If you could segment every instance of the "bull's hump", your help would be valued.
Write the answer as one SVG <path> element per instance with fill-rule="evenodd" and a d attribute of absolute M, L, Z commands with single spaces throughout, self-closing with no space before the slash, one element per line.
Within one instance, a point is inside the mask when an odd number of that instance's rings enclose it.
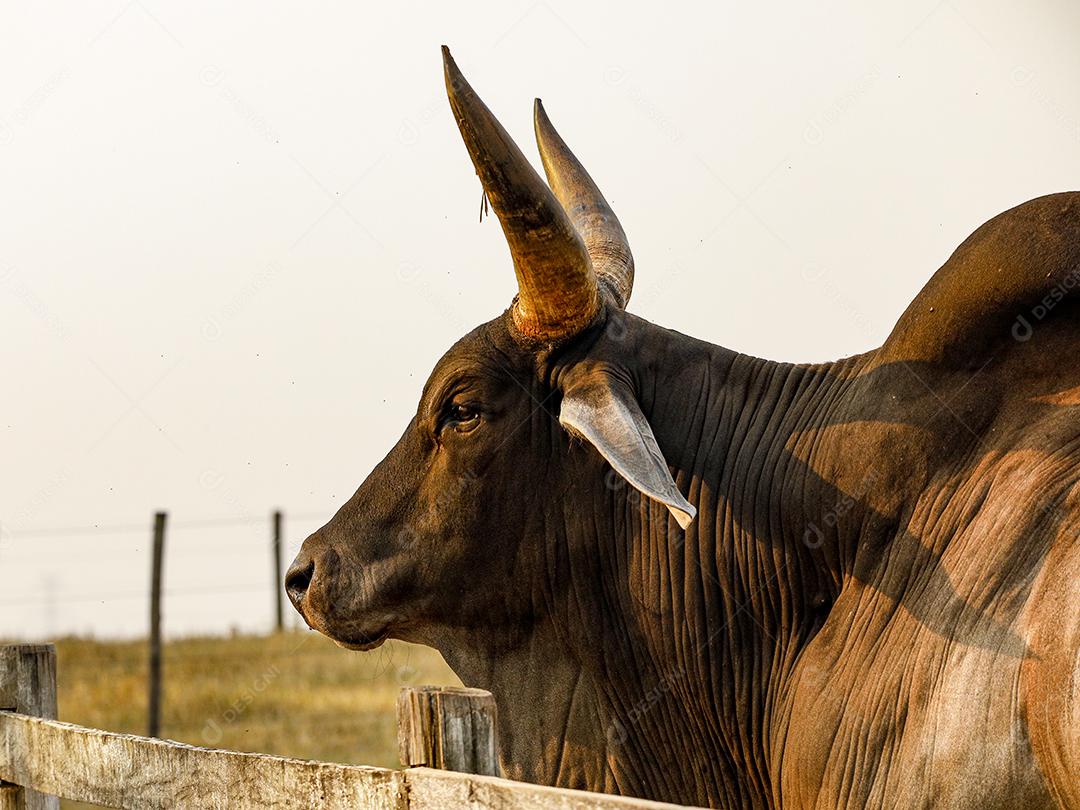
<path fill-rule="evenodd" d="M 990 219 L 963 242 L 908 306 L 878 354 L 878 363 L 902 361 L 963 365 L 980 360 L 1000 347 L 1017 342 L 1025 320 L 1056 317 L 1076 317 L 1080 288 L 1080 192 L 1065 192 L 1033 199 Z"/>

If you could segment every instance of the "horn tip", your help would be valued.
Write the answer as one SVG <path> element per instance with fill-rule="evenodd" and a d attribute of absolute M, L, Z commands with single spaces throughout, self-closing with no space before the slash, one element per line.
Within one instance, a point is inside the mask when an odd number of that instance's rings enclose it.
<path fill-rule="evenodd" d="M 453 105 L 455 97 L 459 96 L 463 91 L 466 92 L 470 89 L 447 45 L 441 46 L 444 74 L 444 80 L 446 85 L 447 91 Z"/>
<path fill-rule="evenodd" d="M 457 66 L 448 46 L 442 44 L 441 49 L 444 72 L 448 75 L 456 74 L 460 76 L 460 71 Z"/>
<path fill-rule="evenodd" d="M 539 97 L 534 99 L 534 127 L 540 148 L 543 150 L 543 139 L 547 136 L 547 131 L 553 128 L 542 101 Z"/>

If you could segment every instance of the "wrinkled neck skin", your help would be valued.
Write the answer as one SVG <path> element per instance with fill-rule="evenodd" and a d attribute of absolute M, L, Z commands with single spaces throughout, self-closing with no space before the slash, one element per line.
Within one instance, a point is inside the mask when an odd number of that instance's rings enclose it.
<path fill-rule="evenodd" d="M 862 361 L 858 358 L 828 365 L 794 366 L 749 358 L 627 316 L 632 328 L 622 363 L 678 484 L 699 513 L 685 535 L 664 507 L 647 500 L 612 474 L 590 447 L 575 443 L 570 452 L 576 470 L 574 507 L 529 529 L 549 538 L 545 543 L 521 543 L 520 589 L 531 592 L 533 610 L 529 621 L 508 620 L 504 629 L 448 629 L 433 641 L 466 684 L 491 690 L 497 699 L 504 768 L 510 778 L 700 805 L 727 807 L 768 806 L 777 800 L 768 774 L 770 743 L 776 735 L 785 680 L 799 652 L 825 619 L 853 553 L 842 529 L 859 521 L 850 502 L 844 521 L 821 513 L 821 504 L 845 505 L 813 471 L 840 463 L 836 449 L 824 445 L 814 428 L 829 423 L 831 410 Z M 591 515 L 581 515 L 581 488 L 591 492 Z"/>

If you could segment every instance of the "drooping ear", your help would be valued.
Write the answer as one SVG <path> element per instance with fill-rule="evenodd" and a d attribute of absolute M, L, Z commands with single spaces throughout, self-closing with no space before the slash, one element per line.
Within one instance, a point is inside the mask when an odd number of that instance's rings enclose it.
<path fill-rule="evenodd" d="M 678 490 L 650 427 L 630 387 L 606 374 L 592 373 L 577 381 L 570 382 L 564 390 L 559 417 L 559 421 L 569 432 L 590 443 L 629 484 L 646 496 L 665 505 L 682 528 L 686 529 L 696 515 L 696 510 Z"/>

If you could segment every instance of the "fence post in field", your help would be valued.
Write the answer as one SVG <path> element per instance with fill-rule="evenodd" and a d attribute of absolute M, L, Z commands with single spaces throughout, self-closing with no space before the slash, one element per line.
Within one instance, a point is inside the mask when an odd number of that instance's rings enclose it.
<path fill-rule="evenodd" d="M 401 688 L 398 699 L 398 738 L 401 763 L 407 767 L 421 766 L 482 775 L 499 776 L 495 700 L 489 692 L 472 688 L 422 686 Z"/>
<path fill-rule="evenodd" d="M 161 690 L 161 590 L 166 520 L 167 516 L 165 512 L 157 512 L 154 517 L 153 538 L 153 553 L 151 579 L 151 596 L 149 642 L 148 685 L 148 737 L 158 737 L 160 729 Z"/>
<path fill-rule="evenodd" d="M 56 674 L 56 652 L 53 644 L 20 644 L 0 647 L 0 710 L 11 711 L 26 715 L 53 719 L 57 719 Z M 59 799 L 35 791 L 0 782 L 0 810 L 59 810 Z"/>
<path fill-rule="evenodd" d="M 281 510 L 275 510 L 272 517 L 273 525 L 274 586 L 276 614 L 276 630 L 280 633 L 284 628 L 284 610 L 283 599 L 284 593 L 282 551 L 282 528 L 283 518 Z"/>

